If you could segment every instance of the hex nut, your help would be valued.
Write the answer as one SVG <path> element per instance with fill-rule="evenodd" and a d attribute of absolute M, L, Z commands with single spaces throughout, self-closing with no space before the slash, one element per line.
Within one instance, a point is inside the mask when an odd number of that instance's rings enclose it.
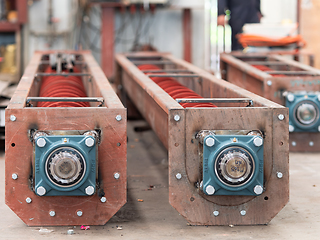
<path fill-rule="evenodd" d="M 120 177 L 120 175 L 117 171 L 115 174 L 114 172 L 114 177 L 115 179 L 119 179 Z"/>
<path fill-rule="evenodd" d="M 80 210 L 77 211 L 77 216 L 81 217 L 83 214 L 84 213 Z"/>
<path fill-rule="evenodd" d="M 55 211 L 50 211 L 49 214 L 52 218 L 53 217 L 56 215 Z"/>
<path fill-rule="evenodd" d="M 211 138 L 213 137 L 208 137 L 205 142 L 208 147 L 212 147 L 215 143 L 215 139 Z"/>
<path fill-rule="evenodd" d="M 256 185 L 254 188 L 254 192 L 258 195 L 262 194 L 263 190 L 263 187 L 260 185 Z"/>
<path fill-rule="evenodd" d="M 241 216 L 245 216 L 246 215 L 246 211 L 245 210 L 241 210 L 240 212 Z"/>
<path fill-rule="evenodd" d="M 10 120 L 14 122 L 15 120 L 16 122 L 16 118 L 17 119 L 15 115 L 10 115 Z"/>
<path fill-rule="evenodd" d="M 94 192 L 94 187 L 92 186 L 88 186 L 85 190 L 86 194 L 88 195 L 92 195 Z"/>
<path fill-rule="evenodd" d="M 14 173 L 12 175 L 12 179 L 14 180 L 18 179 L 18 174 Z"/>
<path fill-rule="evenodd" d="M 282 172 L 277 172 L 277 178 L 281 179 L 283 176 Z"/>
<path fill-rule="evenodd" d="M 289 126 L 289 132 L 293 132 L 294 130 L 294 126 L 290 125 Z"/>
<path fill-rule="evenodd" d="M 107 202 L 106 201 L 106 197 L 101 197 L 100 201 L 103 203 Z"/>
<path fill-rule="evenodd" d="M 215 188 L 213 186 L 209 185 L 206 187 L 206 191 L 208 195 L 213 195 L 215 191 Z"/>
<path fill-rule="evenodd" d="M 26 201 L 28 204 L 32 202 L 32 200 L 29 196 L 28 198 L 27 196 Z"/>
<path fill-rule="evenodd" d="M 289 102 L 293 102 L 295 98 L 293 94 L 288 94 L 287 99 Z"/>
<path fill-rule="evenodd" d="M 278 118 L 280 121 L 284 120 L 284 115 L 283 114 L 279 114 L 278 117 Z"/>
<path fill-rule="evenodd" d="M 182 177 L 181 173 L 177 173 L 176 175 L 176 179 L 180 180 Z"/>
<path fill-rule="evenodd" d="M 36 141 L 38 147 L 42 147 L 41 148 L 45 146 L 46 144 L 46 140 L 43 138 L 38 138 Z"/>
<path fill-rule="evenodd" d="M 121 121 L 122 119 L 121 115 L 117 115 L 116 118 L 117 121 Z"/>
<path fill-rule="evenodd" d="M 215 217 L 219 216 L 219 211 L 215 210 L 213 213 L 213 214 Z"/>
<path fill-rule="evenodd" d="M 180 116 L 178 115 L 174 115 L 174 119 L 177 123 L 180 119 Z"/>
<path fill-rule="evenodd" d="M 42 186 L 41 186 L 37 188 L 37 194 L 41 196 L 45 195 L 46 193 L 46 189 Z"/>
<path fill-rule="evenodd" d="M 263 139 L 260 137 L 255 137 L 253 141 L 253 144 L 257 147 L 258 147 L 262 146 L 263 142 Z"/>
<path fill-rule="evenodd" d="M 95 142 L 93 138 L 89 137 L 85 140 L 86 147 L 87 146 L 88 147 L 92 147 L 93 146 Z"/>

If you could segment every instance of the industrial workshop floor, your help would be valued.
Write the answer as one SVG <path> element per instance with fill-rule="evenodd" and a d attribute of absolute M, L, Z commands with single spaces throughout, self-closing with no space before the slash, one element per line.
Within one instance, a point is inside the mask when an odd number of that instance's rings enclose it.
<path fill-rule="evenodd" d="M 268 225 L 223 227 L 211 226 L 189 226 L 184 218 L 169 205 L 168 198 L 167 152 L 152 131 L 134 132 L 134 127 L 147 126 L 144 121 L 129 121 L 128 126 L 128 203 L 104 226 L 91 226 L 90 230 L 80 230 L 80 226 L 58 227 L 28 227 L 4 204 L 4 173 L 5 169 L 4 158 L 4 150 L 0 153 L 0 239 L 104 239 L 208 239 L 303 239 L 319 239 L 320 233 L 320 154 L 300 154 L 294 153 L 290 154 L 290 202 Z M 74 235 L 67 235 L 68 229 L 74 229 Z"/>

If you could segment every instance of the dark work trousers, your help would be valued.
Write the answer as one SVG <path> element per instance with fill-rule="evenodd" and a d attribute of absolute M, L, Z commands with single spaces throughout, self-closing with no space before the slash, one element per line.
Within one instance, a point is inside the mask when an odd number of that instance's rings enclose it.
<path fill-rule="evenodd" d="M 241 45 L 237 40 L 236 35 L 242 32 L 242 29 L 245 23 L 259 23 L 260 21 L 259 17 L 260 11 L 260 0 L 218 0 L 218 15 L 224 14 L 225 10 L 229 9 L 231 13 L 230 16 L 229 24 L 232 30 L 232 50 L 239 50 L 243 49 Z"/>

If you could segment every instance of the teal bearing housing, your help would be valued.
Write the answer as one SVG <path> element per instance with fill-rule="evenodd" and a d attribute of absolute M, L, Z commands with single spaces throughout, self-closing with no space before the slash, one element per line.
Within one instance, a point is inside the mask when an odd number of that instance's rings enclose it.
<path fill-rule="evenodd" d="M 97 148 L 95 138 L 91 136 L 77 135 L 55 135 L 53 136 L 41 136 L 35 139 L 35 164 L 34 169 L 35 193 L 40 196 L 84 196 L 93 195 L 96 190 L 96 174 L 97 170 L 96 153 Z"/>
<path fill-rule="evenodd" d="M 259 136 L 237 135 L 209 135 L 204 138 L 203 147 L 203 177 L 202 190 L 207 195 L 251 195 L 256 196 L 262 194 L 263 190 L 263 185 L 264 175 L 263 166 L 264 162 L 263 157 L 263 138 Z"/>
<path fill-rule="evenodd" d="M 286 97 L 286 102 L 285 106 L 289 108 L 289 132 L 320 132 L 320 120 L 319 116 L 320 104 L 320 94 L 314 93 L 288 93 Z"/>

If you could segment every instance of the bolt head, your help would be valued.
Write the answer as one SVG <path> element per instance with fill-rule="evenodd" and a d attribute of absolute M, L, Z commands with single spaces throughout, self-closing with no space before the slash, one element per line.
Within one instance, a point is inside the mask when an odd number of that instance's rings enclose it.
<path fill-rule="evenodd" d="M 14 180 L 18 179 L 18 175 L 15 173 L 12 174 L 12 179 Z"/>
<path fill-rule="evenodd" d="M 263 190 L 263 187 L 260 185 L 256 185 L 254 188 L 254 192 L 258 195 L 262 194 Z"/>
<path fill-rule="evenodd" d="M 246 211 L 245 210 L 241 210 L 240 212 L 241 216 L 245 216 L 246 215 Z"/>
<path fill-rule="evenodd" d="M 32 202 L 32 200 L 29 196 L 28 198 L 27 196 L 26 201 L 28 204 Z"/>
<path fill-rule="evenodd" d="M 281 179 L 283 176 L 282 172 L 277 172 L 277 178 Z"/>
<path fill-rule="evenodd" d="M 38 147 L 42 147 L 41 148 L 45 146 L 46 144 L 46 140 L 43 138 L 38 138 L 36 141 Z"/>
<path fill-rule="evenodd" d="M 213 212 L 213 214 L 215 217 L 219 216 L 219 210 L 218 212 L 217 210 Z"/>
<path fill-rule="evenodd" d="M 93 138 L 89 137 L 85 140 L 85 143 L 87 147 L 92 147 L 94 145 L 95 141 Z"/>
<path fill-rule="evenodd" d="M 115 179 L 119 179 L 120 177 L 120 175 L 117 171 L 115 174 L 114 172 L 114 177 Z"/>
<path fill-rule="evenodd" d="M 262 146 L 263 142 L 263 139 L 260 137 L 255 137 L 253 141 L 253 144 L 257 147 L 258 147 Z"/>
<path fill-rule="evenodd" d="M 272 85 L 272 81 L 270 80 L 268 80 L 267 83 L 268 86 L 271 86 Z"/>
<path fill-rule="evenodd" d="M 287 99 L 289 102 L 293 102 L 295 98 L 293 94 L 289 94 L 287 95 Z"/>
<path fill-rule="evenodd" d="M 174 119 L 177 123 L 180 119 L 180 116 L 178 115 L 174 115 Z"/>
<path fill-rule="evenodd" d="M 208 137 L 205 142 L 208 147 L 212 147 L 215 143 L 215 139 L 211 138 L 213 137 Z"/>
<path fill-rule="evenodd" d="M 291 144 L 293 145 L 291 146 L 296 146 L 296 142 L 294 141 L 293 140 Z"/>
<path fill-rule="evenodd" d="M 41 186 L 37 188 L 37 194 L 41 196 L 45 195 L 46 193 L 46 189 L 42 186 Z"/>
<path fill-rule="evenodd" d="M 106 201 L 106 197 L 101 197 L 100 201 L 103 203 L 107 202 Z"/>
<path fill-rule="evenodd" d="M 85 190 L 86 194 L 89 195 L 93 195 L 94 191 L 94 187 L 92 186 L 88 186 Z"/>
<path fill-rule="evenodd" d="M 289 125 L 289 132 L 293 132 L 295 128 L 293 127 L 295 126 Z"/>
<path fill-rule="evenodd" d="M 278 118 L 280 121 L 284 120 L 284 115 L 283 114 L 279 114 L 278 117 Z"/>
<path fill-rule="evenodd" d="M 53 217 L 56 215 L 55 211 L 50 211 L 49 214 L 52 218 Z"/>
<path fill-rule="evenodd" d="M 84 213 L 80 210 L 78 211 L 77 212 L 77 216 L 81 217 L 83 214 Z"/>
<path fill-rule="evenodd" d="M 215 191 L 215 188 L 213 186 L 209 185 L 206 187 L 206 193 L 209 195 L 213 195 Z"/>
<path fill-rule="evenodd" d="M 176 179 L 180 180 L 182 177 L 181 173 L 177 173 L 176 175 Z"/>
<path fill-rule="evenodd" d="M 116 118 L 117 121 L 121 121 L 122 119 L 121 115 L 117 115 Z"/>
<path fill-rule="evenodd" d="M 15 120 L 16 122 L 16 118 L 17 119 L 15 115 L 10 115 L 10 120 L 14 122 Z"/>
<path fill-rule="evenodd" d="M 309 146 L 312 146 L 310 147 L 314 146 L 314 142 L 312 141 L 310 141 L 309 144 Z"/>

